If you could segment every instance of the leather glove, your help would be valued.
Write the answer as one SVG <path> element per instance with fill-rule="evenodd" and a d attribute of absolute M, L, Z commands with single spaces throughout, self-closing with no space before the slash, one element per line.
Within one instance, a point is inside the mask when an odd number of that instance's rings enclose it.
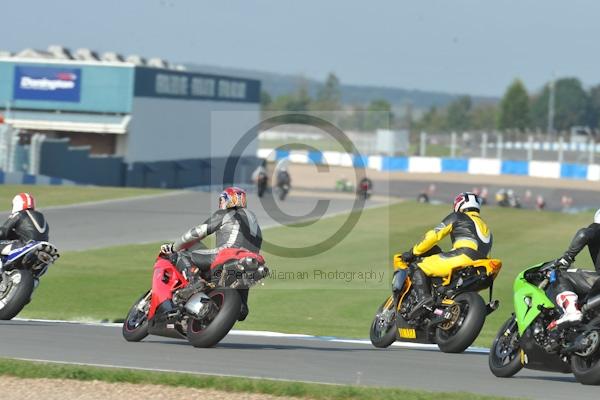
<path fill-rule="evenodd" d="M 174 253 L 175 252 L 174 247 L 174 243 L 167 243 L 162 245 L 161 244 L 160 252 L 165 255 L 169 255 Z"/>
<path fill-rule="evenodd" d="M 411 250 L 402 253 L 401 257 L 404 262 L 409 263 L 415 260 L 416 257 L 411 248 Z"/>
<path fill-rule="evenodd" d="M 572 258 L 566 255 L 554 261 L 554 266 L 558 268 L 568 268 L 574 261 Z"/>

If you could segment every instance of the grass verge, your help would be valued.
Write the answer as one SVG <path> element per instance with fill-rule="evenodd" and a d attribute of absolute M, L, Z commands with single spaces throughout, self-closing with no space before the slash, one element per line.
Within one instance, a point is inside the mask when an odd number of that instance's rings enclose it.
<path fill-rule="evenodd" d="M 408 249 L 428 229 L 436 225 L 448 212 L 448 206 L 421 205 L 414 203 L 401 203 L 383 208 L 365 210 L 355 228 L 338 244 L 328 251 L 301 258 L 294 258 L 284 255 L 265 254 L 272 273 L 263 285 L 252 289 L 249 303 L 251 312 L 247 320 L 236 325 L 237 329 L 264 330 L 366 339 L 375 310 L 390 292 L 391 272 L 391 258 L 394 253 Z M 159 244 L 125 246 L 80 252 L 65 253 L 44 278 L 33 299 L 20 316 L 34 318 L 85 320 L 122 319 L 133 302 L 150 287 L 154 260 Z M 560 256 L 576 230 L 591 221 L 591 214 L 568 215 L 559 213 L 495 208 L 485 208 L 482 214 L 494 233 L 494 256 L 503 260 L 504 266 L 494 287 L 494 297 L 501 300 L 501 308 L 489 316 L 476 345 L 488 347 L 501 324 L 512 312 L 512 286 L 515 276 L 529 265 Z M 337 229 L 347 217 L 338 216 L 300 227 L 281 227 L 265 230 L 265 239 L 279 245 L 297 247 L 317 242 Z M 590 265 L 589 254 L 578 256 L 579 266 Z M 487 300 L 487 292 L 481 292 L 482 296 Z"/>
<path fill-rule="evenodd" d="M 374 388 L 355 386 L 318 384 L 260 379 L 237 378 L 201 375 L 182 373 L 169 373 L 94 367 L 13 360 L 9 359 L 0 359 L 0 375 L 27 378 L 71 379 L 86 381 L 95 380 L 114 383 L 150 384 L 201 389 L 211 389 L 230 392 L 256 393 L 290 397 L 329 400 L 356 399 L 367 400 L 407 399 L 426 400 L 443 398 L 447 400 L 495 400 L 506 399 L 501 397 L 479 395 L 462 392 L 451 392 L 437 393 L 422 391 L 401 389 Z"/>
<path fill-rule="evenodd" d="M 132 188 L 77 186 L 57 186 L 35 185 L 20 185 L 4 184 L 0 186 L 0 210 L 5 209 L 9 209 L 12 199 L 17 193 L 26 192 L 34 196 L 37 202 L 37 206 L 41 208 L 53 206 L 65 205 L 96 201 L 131 197 L 155 194 L 164 193 L 165 189 L 148 189 Z"/>

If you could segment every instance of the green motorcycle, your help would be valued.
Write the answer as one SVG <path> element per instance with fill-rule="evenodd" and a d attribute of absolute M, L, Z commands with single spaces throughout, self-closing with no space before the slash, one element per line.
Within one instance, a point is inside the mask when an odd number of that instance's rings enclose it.
<path fill-rule="evenodd" d="M 502 326 L 493 342 L 489 355 L 489 368 L 496 377 L 511 377 L 524 368 L 565 373 L 573 373 L 577 381 L 583 384 L 596 385 L 600 384 L 600 276 L 590 271 L 560 269 L 549 262 L 539 264 L 529 268 L 518 275 L 514 283 L 514 300 L 515 312 Z M 546 294 L 546 288 L 558 274 L 564 276 L 575 286 L 576 292 L 586 294 L 579 297 L 583 320 L 558 329 L 549 329 L 550 323 L 560 317 L 561 313 Z"/>

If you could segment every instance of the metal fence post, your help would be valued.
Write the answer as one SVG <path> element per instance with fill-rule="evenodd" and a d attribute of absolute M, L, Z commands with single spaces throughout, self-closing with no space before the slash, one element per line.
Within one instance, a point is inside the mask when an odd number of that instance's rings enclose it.
<path fill-rule="evenodd" d="M 588 156 L 589 154 L 588 163 L 589 164 L 594 164 L 594 159 L 595 153 L 594 155 L 595 149 L 595 143 L 594 139 L 590 138 L 589 143 L 589 151 Z"/>
<path fill-rule="evenodd" d="M 483 132 L 482 136 L 481 151 L 481 156 L 482 158 L 486 158 L 487 156 L 487 147 L 488 137 L 487 132 Z"/>
<path fill-rule="evenodd" d="M 503 145 L 503 137 L 502 133 L 498 133 L 497 136 L 497 157 L 498 159 L 502 159 Z"/>
<path fill-rule="evenodd" d="M 558 163 L 562 163 L 564 158 L 563 151 L 563 146 L 564 140 L 562 136 L 560 136 L 559 139 L 558 159 Z"/>
<path fill-rule="evenodd" d="M 456 132 L 452 132 L 451 134 L 450 153 L 450 157 L 452 158 L 456 158 L 457 133 Z"/>
<path fill-rule="evenodd" d="M 426 155 L 426 145 L 427 133 L 423 131 L 420 134 L 420 149 L 419 154 L 422 158 L 423 157 Z"/>
<path fill-rule="evenodd" d="M 527 160 L 530 161 L 533 159 L 533 137 L 534 136 L 530 135 L 528 137 L 528 143 L 527 156 Z"/>

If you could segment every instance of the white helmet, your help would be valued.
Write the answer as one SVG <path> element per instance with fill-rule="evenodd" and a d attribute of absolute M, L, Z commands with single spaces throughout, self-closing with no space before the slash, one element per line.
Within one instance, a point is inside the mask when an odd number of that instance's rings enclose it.
<path fill-rule="evenodd" d="M 594 223 L 596 223 L 600 224 L 600 209 L 598 209 L 595 214 L 594 217 Z"/>
<path fill-rule="evenodd" d="M 456 196 L 454 203 L 454 212 L 462 212 L 470 210 L 475 210 L 479 211 L 481 206 L 481 201 L 479 197 L 475 193 L 469 192 L 463 192 Z"/>
<path fill-rule="evenodd" d="M 20 193 L 14 197 L 12 201 L 12 212 L 13 214 L 17 212 L 29 209 L 35 209 L 35 202 L 34 197 L 27 193 Z"/>

